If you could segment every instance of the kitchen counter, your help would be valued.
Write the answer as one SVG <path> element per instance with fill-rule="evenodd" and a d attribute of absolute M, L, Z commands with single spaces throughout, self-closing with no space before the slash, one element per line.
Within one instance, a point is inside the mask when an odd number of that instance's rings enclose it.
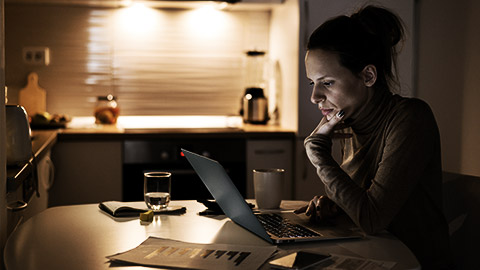
<path fill-rule="evenodd" d="M 17 166 L 7 166 L 7 193 L 14 192 L 33 171 L 33 168 L 36 161 L 40 160 L 55 143 L 57 139 L 57 130 L 40 130 L 32 132 L 32 153 L 33 155 L 29 162 L 25 164 Z"/>

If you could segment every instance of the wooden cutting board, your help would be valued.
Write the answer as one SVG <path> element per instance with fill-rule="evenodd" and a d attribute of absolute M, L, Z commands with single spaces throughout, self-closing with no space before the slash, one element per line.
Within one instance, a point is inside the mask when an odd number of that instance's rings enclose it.
<path fill-rule="evenodd" d="M 46 112 L 46 91 L 39 86 L 38 81 L 38 73 L 32 72 L 28 75 L 27 84 L 25 87 L 20 90 L 19 95 L 19 104 L 23 106 L 26 110 L 29 116 L 33 116 L 37 113 L 41 113 Z"/>

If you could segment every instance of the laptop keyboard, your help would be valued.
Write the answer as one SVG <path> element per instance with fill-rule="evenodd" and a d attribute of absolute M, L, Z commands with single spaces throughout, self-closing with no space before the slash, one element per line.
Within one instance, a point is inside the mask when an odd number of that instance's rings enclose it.
<path fill-rule="evenodd" d="M 292 223 L 287 219 L 275 214 L 256 214 L 256 216 L 267 232 L 277 237 L 282 238 L 312 237 L 320 236 L 319 234 L 301 225 Z"/>

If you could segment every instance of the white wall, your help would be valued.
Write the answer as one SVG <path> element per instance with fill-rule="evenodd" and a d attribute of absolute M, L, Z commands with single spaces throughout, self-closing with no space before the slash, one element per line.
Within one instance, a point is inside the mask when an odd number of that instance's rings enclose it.
<path fill-rule="evenodd" d="M 284 4 L 278 6 L 273 9 L 271 17 L 270 34 L 270 55 L 271 59 L 275 64 L 275 68 L 274 77 L 277 90 L 277 101 L 279 105 L 279 111 L 282 126 L 293 130 L 297 130 L 298 122 L 298 95 L 299 61 L 298 57 L 299 45 L 298 39 L 299 39 L 299 0 L 286 0 Z"/>
<path fill-rule="evenodd" d="M 480 176 L 480 126 L 479 122 L 480 112 L 480 87 L 480 32 L 478 28 L 480 24 L 480 2 L 476 0 L 423 0 L 418 2 L 419 31 L 418 52 L 418 96 L 429 103 L 436 117 L 441 136 L 443 169 L 452 172 Z"/>

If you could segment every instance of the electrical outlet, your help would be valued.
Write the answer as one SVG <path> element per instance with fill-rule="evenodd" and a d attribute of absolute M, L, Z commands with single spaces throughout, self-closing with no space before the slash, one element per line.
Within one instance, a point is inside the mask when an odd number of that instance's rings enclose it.
<path fill-rule="evenodd" d="M 48 66 L 50 63 L 50 49 L 47 47 L 24 47 L 22 51 L 22 54 L 24 63 L 31 65 L 41 65 Z"/>

